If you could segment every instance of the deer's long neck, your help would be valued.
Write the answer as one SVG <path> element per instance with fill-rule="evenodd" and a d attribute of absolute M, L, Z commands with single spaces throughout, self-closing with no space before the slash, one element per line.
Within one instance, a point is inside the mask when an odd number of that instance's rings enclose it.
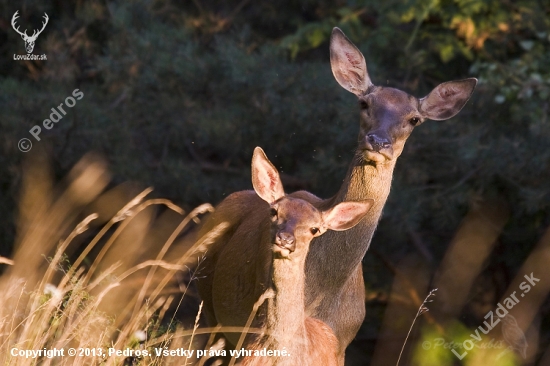
<path fill-rule="evenodd" d="M 386 164 L 380 164 L 376 166 L 357 162 L 358 158 L 354 158 L 354 160 L 350 166 L 343 184 L 331 203 L 336 204 L 345 201 L 352 201 L 369 199 L 374 199 L 374 205 L 369 212 L 367 217 L 375 217 L 379 218 L 390 191 L 395 161 L 392 161 Z"/>
<path fill-rule="evenodd" d="M 284 347 L 290 353 L 297 351 L 296 348 L 302 346 L 300 343 L 306 340 L 304 295 L 305 279 L 304 267 L 305 265 L 305 257 L 301 260 L 293 261 L 286 259 L 274 259 L 272 270 L 272 285 L 275 293 L 274 297 L 268 300 L 267 321 L 267 329 L 269 340 L 269 347 L 280 350 Z"/>
<path fill-rule="evenodd" d="M 390 192 L 392 178 L 395 165 L 395 160 L 385 164 L 380 164 L 376 166 L 362 163 L 361 158 L 356 157 L 350 166 L 344 182 L 338 193 L 331 199 L 324 202 L 325 209 L 345 201 L 356 201 L 368 199 L 374 199 L 373 206 L 362 221 L 350 230 L 339 232 L 330 231 L 315 240 L 311 247 L 310 256 L 315 256 L 315 268 L 308 267 L 307 271 L 322 271 L 346 280 L 359 264 L 366 253 L 382 213 L 383 208 Z M 330 257 L 326 255 L 327 251 L 331 253 Z M 320 279 L 325 279 L 322 273 Z M 335 277 L 336 282 L 340 281 Z M 339 258 L 335 262 L 334 258 Z"/>

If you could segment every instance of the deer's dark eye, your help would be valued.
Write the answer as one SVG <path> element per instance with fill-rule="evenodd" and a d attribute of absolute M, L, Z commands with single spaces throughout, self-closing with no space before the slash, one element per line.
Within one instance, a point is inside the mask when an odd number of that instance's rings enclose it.
<path fill-rule="evenodd" d="M 315 227 L 314 227 L 310 229 L 310 232 L 314 235 L 316 235 L 319 231 L 319 229 Z"/>
<path fill-rule="evenodd" d="M 368 110 L 369 106 L 367 102 L 363 100 L 360 100 L 359 103 L 361 110 Z"/>
<path fill-rule="evenodd" d="M 272 217 L 276 217 L 277 215 L 277 210 L 273 208 L 271 208 L 270 211 L 270 216 Z"/>
<path fill-rule="evenodd" d="M 414 126 L 418 125 L 421 121 L 419 117 L 412 117 L 409 121 L 409 123 L 413 126 Z"/>

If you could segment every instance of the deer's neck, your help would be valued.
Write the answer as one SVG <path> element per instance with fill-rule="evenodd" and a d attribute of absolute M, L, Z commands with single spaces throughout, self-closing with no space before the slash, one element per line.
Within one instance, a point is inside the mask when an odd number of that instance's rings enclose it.
<path fill-rule="evenodd" d="M 362 163 L 360 158 L 356 157 L 349 168 L 343 184 L 336 195 L 332 200 L 332 204 L 336 204 L 344 201 L 357 200 L 374 199 L 374 206 L 369 212 L 368 216 L 379 216 L 390 192 L 391 183 L 396 160 L 383 164 L 374 165 Z"/>
<path fill-rule="evenodd" d="M 328 208 L 345 201 L 358 201 L 372 198 L 375 202 L 363 220 L 353 228 L 342 232 L 329 231 L 315 240 L 310 249 L 310 257 L 314 257 L 313 265 L 309 266 L 310 261 L 308 259 L 308 278 L 311 272 L 321 272 L 318 280 L 326 280 L 324 273 L 331 273 L 336 284 L 346 280 L 360 263 L 366 253 L 381 216 L 383 208 L 390 192 L 392 178 L 395 165 L 395 160 L 386 164 L 372 165 L 362 163 L 357 157 L 351 164 L 343 184 L 338 193 L 331 199 L 324 202 L 324 209 Z M 326 256 L 327 251 L 331 252 L 330 256 Z M 334 258 L 339 258 L 335 262 Z"/>
<path fill-rule="evenodd" d="M 274 297 L 268 300 L 267 321 L 267 331 L 270 348 L 282 350 L 283 346 L 291 354 L 301 345 L 301 341 L 306 340 L 305 320 L 304 291 L 305 275 L 304 271 L 305 261 L 305 257 L 303 260 L 296 262 L 290 260 L 278 259 L 274 259 L 272 270 L 272 285 L 274 292 Z"/>

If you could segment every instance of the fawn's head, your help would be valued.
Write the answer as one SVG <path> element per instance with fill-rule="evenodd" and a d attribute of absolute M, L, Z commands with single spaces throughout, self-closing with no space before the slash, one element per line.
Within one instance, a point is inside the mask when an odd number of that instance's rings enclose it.
<path fill-rule="evenodd" d="M 285 196 L 284 189 L 277 170 L 268 159 L 261 148 L 256 147 L 252 160 L 252 181 L 254 189 L 260 198 L 269 204 L 271 224 L 270 238 L 273 245 L 273 251 L 277 257 L 288 258 L 305 258 L 309 248 L 309 244 L 313 238 L 321 235 L 329 229 L 339 231 L 346 230 L 356 225 L 366 214 L 372 205 L 373 200 L 367 200 L 359 202 L 343 202 L 325 211 L 320 211 L 308 202 L 302 199 Z"/>
<path fill-rule="evenodd" d="M 477 83 L 477 79 L 473 78 L 442 83 L 433 89 L 426 97 L 418 99 L 398 89 L 373 85 L 367 71 L 366 62 L 364 56 L 339 28 L 334 28 L 331 36 L 330 47 L 331 66 L 334 76 L 340 85 L 347 90 L 357 95 L 361 109 L 360 116 L 360 128 L 358 152 L 362 153 L 364 161 L 373 165 L 386 163 L 398 158 L 402 152 L 405 142 L 414 128 L 427 119 L 438 120 L 446 120 L 456 115 L 463 107 L 470 97 Z"/>

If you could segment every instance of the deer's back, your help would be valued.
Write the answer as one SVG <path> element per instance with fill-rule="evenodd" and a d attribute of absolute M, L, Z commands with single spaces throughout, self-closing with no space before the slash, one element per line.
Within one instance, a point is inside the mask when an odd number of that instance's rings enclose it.
<path fill-rule="evenodd" d="M 229 223 L 229 227 L 210 245 L 199 273 L 201 277 L 197 283 L 200 295 L 206 308 L 208 320 L 211 325 L 221 324 L 227 326 L 243 326 L 246 322 L 254 304 L 268 284 L 264 268 L 269 265 L 270 253 L 265 251 L 271 248 L 261 248 L 262 235 L 269 235 L 269 205 L 256 195 L 255 191 L 240 191 L 229 196 L 219 204 L 215 211 L 204 224 L 199 233 L 199 238 L 220 223 L 225 222 Z M 236 344 L 239 334 L 228 335 L 230 342 Z"/>

